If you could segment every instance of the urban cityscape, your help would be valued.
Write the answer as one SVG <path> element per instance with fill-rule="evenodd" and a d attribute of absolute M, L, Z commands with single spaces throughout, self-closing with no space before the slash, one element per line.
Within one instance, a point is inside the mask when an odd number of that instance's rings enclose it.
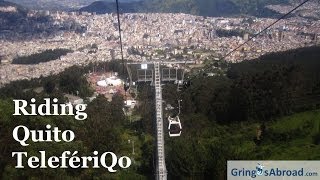
<path fill-rule="evenodd" d="M 66 12 L 32 11 L 27 14 L 28 17 L 44 16 L 52 21 L 48 22 L 32 23 L 31 32 L 24 30 L 28 24 L 18 26 L 10 30 L 1 30 L 0 35 L 1 50 L 0 83 L 5 84 L 15 80 L 28 79 L 58 73 L 73 65 L 83 65 L 97 61 L 106 61 L 114 59 L 120 59 L 120 50 L 117 25 L 116 14 L 110 14 L 98 15 L 85 12 Z M 217 60 L 249 39 L 275 20 L 268 18 L 256 18 L 252 17 L 246 18 L 203 17 L 185 14 L 155 13 L 142 14 L 121 14 L 124 55 L 125 59 L 133 61 L 164 60 L 174 61 L 178 59 L 186 59 L 193 60 L 200 64 L 210 57 Z M 256 58 L 264 54 L 315 45 L 319 43 L 320 29 L 320 22 L 297 17 L 284 19 L 261 34 L 230 56 L 225 59 L 230 62 L 238 62 Z M 26 56 L 46 50 L 46 49 L 66 48 L 73 51 L 57 60 L 35 65 L 24 65 L 10 64 L 15 57 Z M 7 7 L 0 10 L 4 12 L 9 11 L 15 11 L 15 7 Z M 222 33 L 230 31 L 239 32 L 233 35 L 226 35 Z M 93 45 L 98 46 L 94 52 L 89 49 Z M 40 32 L 33 32 L 36 28 L 41 28 Z M 48 34 L 48 30 L 55 30 Z"/>
<path fill-rule="evenodd" d="M 317 0 L 102 0 L 0 0 L 0 179 L 22 179 L 43 180 L 52 179 L 88 180 L 123 179 L 142 180 L 193 179 L 242 180 L 258 178 L 273 179 L 319 180 L 320 174 L 320 4 Z"/>

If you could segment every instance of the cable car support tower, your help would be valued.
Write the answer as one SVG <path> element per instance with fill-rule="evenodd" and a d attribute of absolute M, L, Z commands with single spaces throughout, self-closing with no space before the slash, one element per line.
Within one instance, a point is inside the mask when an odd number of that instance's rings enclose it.
<path fill-rule="evenodd" d="M 165 144 L 164 136 L 163 109 L 162 104 L 163 106 L 162 91 L 162 82 L 166 82 L 173 81 L 179 83 L 177 69 L 169 68 L 160 68 L 160 64 L 194 64 L 194 61 L 176 61 L 174 62 L 170 61 L 166 62 L 162 61 L 152 61 L 148 62 L 132 62 L 127 64 L 138 64 L 142 65 L 142 64 L 146 65 L 153 64 L 154 68 L 153 70 L 147 69 L 139 69 L 137 73 L 138 73 L 138 77 L 137 82 L 151 82 L 151 85 L 154 85 L 155 91 L 155 99 L 156 121 L 156 152 L 157 150 L 156 159 L 156 180 L 167 180 L 167 172 L 165 160 L 165 148 L 164 144 Z M 184 76 L 184 72 L 182 76 Z"/>
<path fill-rule="evenodd" d="M 164 134 L 163 125 L 162 91 L 161 82 L 164 81 L 171 81 L 175 80 L 178 84 L 177 90 L 180 91 L 182 87 L 183 83 L 184 75 L 184 71 L 182 77 L 182 82 L 179 82 L 177 76 L 177 70 L 174 77 L 171 73 L 170 68 L 167 75 L 164 75 L 164 69 L 162 69 L 162 75 L 160 72 L 160 62 L 149 62 L 147 64 L 154 64 L 154 73 L 147 75 L 147 70 L 145 69 L 143 70 L 144 74 L 140 75 L 138 70 L 138 82 L 146 82 L 150 81 L 155 86 L 156 118 L 156 131 L 157 139 L 156 145 L 157 145 L 156 168 L 156 180 L 167 180 L 167 172 L 165 162 Z M 311 0 L 304 0 L 303 2 L 287 13 L 269 25 L 261 31 L 260 31 L 248 40 L 241 44 L 221 58 L 223 60 L 227 57 L 252 40 L 260 34 L 265 31 L 278 22 L 306 3 Z M 130 82 L 129 87 L 132 85 L 132 78 L 131 73 L 128 67 L 128 64 L 144 64 L 142 63 L 128 63 L 124 61 L 123 55 L 122 44 L 120 23 L 119 12 L 119 5 L 118 0 L 116 0 L 117 8 L 117 13 L 119 29 L 119 36 L 121 48 L 121 52 L 122 58 L 123 63 L 126 67 Z M 161 62 L 161 64 L 180 64 L 184 63 L 185 64 L 194 63 L 193 61 L 189 62 L 188 61 L 182 62 Z M 180 113 L 180 101 L 178 101 L 179 105 L 179 115 Z M 203 70 L 208 70 L 208 68 L 207 68 Z"/>
<path fill-rule="evenodd" d="M 154 64 L 155 78 L 154 82 L 155 88 L 155 92 L 156 112 L 156 126 L 157 144 L 156 142 L 157 148 L 157 156 L 156 179 L 158 180 L 166 180 L 167 178 L 167 172 L 165 162 L 164 142 L 163 123 L 163 114 L 162 101 L 163 103 L 162 96 L 161 80 L 160 69 L 160 64 L 161 63 L 157 62 Z"/>

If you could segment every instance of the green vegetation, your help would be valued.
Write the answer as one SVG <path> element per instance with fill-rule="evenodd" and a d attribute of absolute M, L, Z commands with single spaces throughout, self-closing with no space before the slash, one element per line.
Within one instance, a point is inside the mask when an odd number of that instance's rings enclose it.
<path fill-rule="evenodd" d="M 320 72 L 318 71 L 320 64 L 320 56 L 319 51 L 320 47 L 312 47 L 308 48 L 304 48 L 278 53 L 274 53 L 260 57 L 259 59 L 251 61 L 246 61 L 236 64 L 231 64 L 230 68 L 227 72 L 227 76 L 209 77 L 208 78 L 200 77 L 194 81 L 193 86 L 184 92 L 187 94 L 195 94 L 188 102 L 192 100 L 194 107 L 200 107 L 194 111 L 199 112 L 209 115 L 210 113 L 218 121 L 224 122 L 229 121 L 243 121 L 259 119 L 266 120 L 285 115 L 289 115 L 296 112 L 318 108 L 320 104 Z M 205 80 L 207 84 L 203 84 L 199 79 Z"/>
<path fill-rule="evenodd" d="M 0 89 L 0 98 L 5 98 L 9 97 L 16 98 L 29 98 L 37 96 L 42 97 L 50 96 L 51 97 L 63 97 L 63 94 L 71 94 L 78 95 L 83 98 L 89 97 L 93 94 L 93 90 L 91 89 L 89 84 L 83 74 L 88 71 L 86 68 L 82 68 L 74 66 L 67 69 L 63 72 L 59 74 L 44 78 L 42 77 L 38 79 L 32 79 L 31 81 L 23 80 L 13 82 Z M 36 89 L 40 87 L 43 88 L 44 92 L 39 92 L 37 93 Z"/>
<path fill-rule="evenodd" d="M 245 31 L 246 30 L 236 29 L 229 30 L 221 29 L 217 29 L 217 31 L 216 32 L 218 37 L 229 37 L 236 36 L 243 37 L 246 33 L 251 34 Z"/>
<path fill-rule="evenodd" d="M 166 102 L 177 108 L 177 100 L 182 98 L 182 112 L 180 116 L 183 128 L 181 137 L 175 138 L 170 138 L 166 134 L 166 161 L 169 179 L 226 179 L 226 160 L 249 160 L 253 159 L 272 160 L 320 160 L 320 95 L 320 47 L 309 47 L 285 52 L 266 55 L 256 60 L 229 65 L 224 62 L 207 63 L 224 72 L 211 77 L 199 76 L 191 81 L 191 85 L 178 94 L 176 90 L 176 85 L 170 84 L 163 87 L 163 97 Z M 124 97 L 115 94 L 112 102 L 108 102 L 104 97 L 100 96 L 88 104 L 87 110 L 88 118 L 84 121 L 76 121 L 71 117 L 49 116 L 12 116 L 13 110 L 13 104 L 12 99 L 30 99 L 35 96 L 38 103 L 45 97 L 58 97 L 60 102 L 64 102 L 63 93 L 74 93 L 77 89 L 83 97 L 88 97 L 92 92 L 84 78 L 85 73 L 92 69 L 120 72 L 120 76 L 124 76 L 123 65 L 116 61 L 98 64 L 91 64 L 86 68 L 73 67 L 58 75 L 29 81 L 13 82 L 0 90 L 0 125 L 3 136 L 0 136 L 0 159 L 0 172 L 2 179 L 143 179 L 154 179 L 154 165 L 154 90 L 147 84 L 138 84 L 138 97 L 139 105 L 132 115 L 133 120 L 130 124 L 129 118 L 123 113 L 122 108 Z M 128 170 L 120 170 L 113 175 L 102 169 L 89 169 L 75 170 L 65 169 L 33 170 L 29 169 L 21 170 L 14 169 L 14 159 L 10 157 L 12 151 L 26 151 L 32 154 L 44 149 L 51 155 L 57 155 L 66 150 L 77 150 L 83 154 L 90 154 L 93 150 L 102 151 L 112 151 L 119 155 L 126 155 L 133 159 L 133 164 Z M 12 129 L 20 123 L 34 129 L 44 129 L 45 125 L 59 126 L 62 130 L 69 129 L 73 130 L 76 135 L 75 141 L 68 143 L 33 143 L 25 149 L 12 139 Z M 43 87 L 44 91 L 38 92 L 33 91 L 37 87 Z M 165 111 L 164 120 L 172 112 Z M 135 146 L 135 154 L 132 149 L 133 141 Z M 168 122 L 164 121 L 165 128 Z"/>
<path fill-rule="evenodd" d="M 60 90 L 66 93 L 73 94 L 78 94 L 82 97 L 88 97 L 93 94 L 93 92 L 88 83 L 85 76 L 83 76 L 85 69 L 83 69 L 79 68 L 75 66 L 70 68 L 69 67 L 68 71 L 62 72 L 59 76 L 58 80 L 59 88 Z M 53 81 L 47 81 L 50 83 L 56 83 Z M 46 88 L 51 84 L 46 84 L 45 86 Z"/>
<path fill-rule="evenodd" d="M 29 56 L 25 56 L 14 58 L 12 63 L 15 64 L 37 64 L 50 61 L 53 60 L 55 60 L 61 57 L 62 56 L 66 55 L 67 53 L 71 52 L 71 50 L 65 49 L 56 49 L 52 50 L 45 50 L 44 52 L 33 54 Z"/>
<path fill-rule="evenodd" d="M 50 95 L 54 96 L 61 97 L 65 94 L 72 94 L 80 96 L 81 98 L 85 98 L 89 97 L 94 93 L 90 86 L 85 77 L 86 73 L 94 71 L 97 72 L 107 71 L 120 72 L 120 77 L 124 77 L 123 72 L 123 66 L 118 60 L 111 61 L 97 64 L 92 63 L 85 67 L 73 66 L 67 69 L 63 72 L 57 75 L 53 75 L 48 77 L 41 77 L 37 79 L 27 80 L 22 80 L 13 82 L 0 89 L 0 98 L 14 97 L 15 98 L 30 98 L 37 95 L 37 93 L 34 91 L 41 86 L 45 92 L 38 94 L 40 96 L 44 97 Z"/>
<path fill-rule="evenodd" d="M 112 102 L 108 102 L 104 97 L 99 96 L 89 104 L 86 112 L 89 118 L 84 121 L 77 121 L 71 116 L 66 116 L 62 117 L 58 116 L 43 117 L 17 116 L 12 116 L 14 109 L 13 102 L 9 99 L 4 100 L 0 98 L 0 110 L 1 114 L 0 121 L 1 132 L 3 133 L 0 139 L 1 146 L 0 147 L 0 174 L 1 179 L 121 179 L 128 179 L 129 177 L 144 178 L 136 172 L 139 164 L 143 164 L 141 159 L 144 155 L 140 149 L 151 145 L 149 136 L 140 136 L 130 128 L 126 128 L 127 121 L 121 109 L 124 100 L 119 96 L 115 96 Z M 14 168 L 16 161 L 11 156 L 12 151 L 25 151 L 30 155 L 34 155 L 38 156 L 38 151 L 45 150 L 48 156 L 59 156 L 64 151 L 78 151 L 83 155 L 90 155 L 95 150 L 101 152 L 106 152 L 110 151 L 114 152 L 119 156 L 126 155 L 133 159 L 136 163 L 132 165 L 130 169 L 117 172 L 113 174 L 104 169 L 80 169 L 76 170 L 72 169 L 37 169 L 35 170 L 27 168 L 23 170 Z M 73 130 L 76 136 L 75 141 L 68 143 L 64 142 L 38 143 L 34 143 L 28 140 L 29 147 L 21 147 L 12 137 L 12 131 L 16 126 L 21 125 L 27 126 L 30 129 L 44 130 L 47 123 L 54 127 L 58 127 L 62 130 Z M 127 140 L 135 141 L 135 154 L 132 154 L 132 146 Z"/>
<path fill-rule="evenodd" d="M 299 160 L 320 159 L 319 149 L 320 93 L 320 51 L 320 47 L 311 47 L 266 55 L 254 61 L 247 61 L 236 64 L 231 64 L 226 76 L 222 74 L 212 77 L 199 76 L 191 81 L 192 85 L 181 94 L 182 102 L 182 114 L 180 118 L 183 122 L 183 135 L 178 138 L 167 138 L 167 159 L 169 176 L 174 179 L 181 177 L 224 179 L 225 175 L 226 160 L 233 159 L 241 159 L 248 160 L 253 159 L 280 160 L 284 159 L 293 160 Z M 174 93 L 176 86 L 167 85 L 163 92 L 165 101 L 175 106 L 178 95 Z M 215 62 L 215 66 L 221 66 Z"/>
<path fill-rule="evenodd" d="M 1 179 L 131 179 L 145 179 L 149 176 L 152 176 L 152 169 L 153 137 L 148 133 L 143 132 L 141 128 L 138 132 L 140 121 L 130 124 L 128 119 L 122 110 L 124 98 L 118 94 L 113 97 L 112 102 L 108 102 L 104 96 L 99 96 L 91 102 L 87 102 L 89 107 L 85 110 L 88 115 L 88 119 L 81 121 L 77 121 L 71 116 L 12 116 L 14 109 L 14 104 L 12 99 L 24 99 L 29 101 L 34 97 L 37 103 L 43 103 L 43 98 L 47 97 L 59 99 L 59 103 L 65 103 L 64 93 L 74 93 L 78 90 L 81 97 L 85 98 L 91 95 L 92 91 L 85 78 L 85 73 L 94 68 L 96 72 L 104 70 L 122 72 L 122 66 L 117 60 L 105 63 L 99 64 L 91 64 L 86 67 L 80 67 L 74 66 L 57 75 L 44 78 L 34 79 L 30 81 L 25 80 L 11 83 L 0 89 L 0 111 L 1 115 L 0 120 L 1 133 L 5 133 L 0 138 L 0 175 Z M 14 151 L 25 151 L 30 155 L 37 155 L 37 151 L 45 150 L 48 156 L 59 156 L 64 151 L 78 151 L 83 155 L 90 155 L 95 150 L 101 152 L 106 152 L 111 151 L 115 153 L 119 156 L 129 156 L 134 163 L 128 170 L 120 170 L 116 173 L 110 173 L 105 169 L 82 169 L 77 170 L 71 169 L 29 169 L 19 170 L 14 168 L 16 161 L 10 154 Z M 74 141 L 69 143 L 35 143 L 28 141 L 31 144 L 27 147 L 22 147 L 12 138 L 12 131 L 16 126 L 21 125 L 27 126 L 29 129 L 44 130 L 47 123 L 54 127 L 59 127 L 62 131 L 68 129 L 74 131 L 76 137 Z M 36 92 L 37 87 L 43 87 L 43 91 Z M 135 150 L 133 155 L 132 147 L 134 142 Z"/>
<path fill-rule="evenodd" d="M 233 123 L 226 125 L 218 124 L 208 119 L 208 117 L 198 114 L 192 116 L 184 115 L 181 118 L 184 124 L 182 137 L 173 139 L 167 139 L 167 159 L 168 171 L 171 178 L 175 179 L 179 177 L 191 177 L 201 179 L 211 178 L 214 179 L 225 179 L 226 171 L 226 160 L 253 160 L 257 159 L 266 160 L 320 160 L 320 146 L 314 143 L 312 137 L 316 134 L 313 130 L 315 122 L 320 121 L 320 110 L 310 111 L 289 116 L 275 119 L 271 122 L 265 124 L 266 129 L 263 134 L 262 141 L 258 146 L 256 143 L 257 132 L 262 123 L 256 122 Z"/>

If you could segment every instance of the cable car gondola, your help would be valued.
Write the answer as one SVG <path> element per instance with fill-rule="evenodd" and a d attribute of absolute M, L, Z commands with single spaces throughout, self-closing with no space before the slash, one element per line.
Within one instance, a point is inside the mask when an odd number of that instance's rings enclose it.
<path fill-rule="evenodd" d="M 172 137 L 177 137 L 181 135 L 181 132 L 182 128 L 179 116 L 177 116 L 173 118 L 170 115 L 168 118 L 169 124 L 168 128 L 169 132 L 169 136 Z"/>
<path fill-rule="evenodd" d="M 178 137 L 180 136 L 182 131 L 182 127 L 181 122 L 179 117 L 180 113 L 180 102 L 183 100 L 178 100 L 179 110 L 178 114 L 177 115 L 173 117 L 169 116 L 168 119 L 169 124 L 168 126 L 169 136 L 172 137 Z"/>

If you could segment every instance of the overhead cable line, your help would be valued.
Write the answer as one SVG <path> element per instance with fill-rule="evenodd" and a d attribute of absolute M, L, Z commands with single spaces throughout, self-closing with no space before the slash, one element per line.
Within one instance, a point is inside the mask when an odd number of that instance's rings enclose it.
<path fill-rule="evenodd" d="M 306 0 L 300 4 L 287 13 L 282 16 L 278 19 L 269 25 L 259 32 L 248 39 L 248 40 L 241 44 L 237 47 L 225 55 L 222 59 L 222 60 L 224 59 L 243 46 L 254 39 L 255 38 L 262 33 L 277 23 L 281 20 L 288 16 L 289 15 L 303 5 L 309 1 L 311 0 Z"/>
<path fill-rule="evenodd" d="M 117 16 L 118 25 L 119 37 L 120 45 L 121 55 L 121 59 L 124 66 L 124 60 L 123 51 L 122 36 L 121 31 L 120 16 L 119 8 L 119 4 L 118 0 L 116 0 L 116 4 Z"/>
<path fill-rule="evenodd" d="M 270 28 L 271 27 L 277 23 L 281 20 L 283 19 L 302 6 L 309 1 L 311 0 L 306 0 L 304 1 L 288 12 L 280 17 L 280 18 L 275 21 L 266 27 L 262 30 L 255 34 L 246 41 L 238 46 L 234 49 L 232 50 L 220 59 L 221 60 L 223 60 L 229 56 L 240 48 L 245 45 L 251 41 L 259 35 Z M 203 70 L 204 71 L 205 71 L 211 68 L 212 67 L 208 67 Z M 200 74 L 198 74 L 196 75 L 191 79 L 197 78 L 196 77 Z"/>
<path fill-rule="evenodd" d="M 120 15 L 119 4 L 118 0 L 116 0 L 116 4 L 117 18 L 118 24 L 119 38 L 120 46 L 121 58 L 123 65 L 123 74 L 125 74 L 124 72 L 126 68 L 127 72 L 128 76 L 129 76 L 130 82 L 129 86 L 133 85 L 132 84 L 132 79 L 131 74 L 126 61 L 124 59 L 123 50 L 122 35 L 121 30 L 122 32 L 121 28 Z"/>

